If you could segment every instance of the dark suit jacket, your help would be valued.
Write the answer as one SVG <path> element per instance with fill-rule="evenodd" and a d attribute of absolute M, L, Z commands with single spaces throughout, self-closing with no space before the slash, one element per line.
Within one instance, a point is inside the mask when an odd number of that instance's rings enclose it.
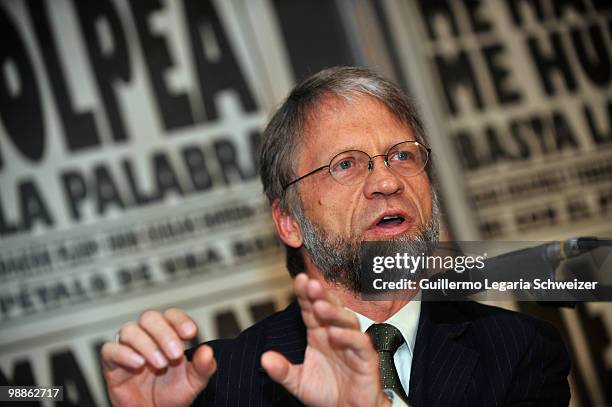
<path fill-rule="evenodd" d="M 409 398 L 415 407 L 454 406 L 568 406 L 570 396 L 568 383 L 569 359 L 564 345 L 555 329 L 548 324 L 525 315 L 472 302 L 423 302 L 411 370 Z M 206 390 L 193 403 L 198 406 L 235 406 L 302 405 L 282 387 L 271 380 L 260 365 L 260 355 L 267 350 L 279 351 L 295 364 L 303 361 L 306 345 L 306 332 L 298 305 L 294 302 L 287 308 L 252 326 L 233 339 L 216 340 L 208 343 L 213 349 L 219 368 L 211 378 Z M 194 348 L 186 352 L 190 359 Z"/>

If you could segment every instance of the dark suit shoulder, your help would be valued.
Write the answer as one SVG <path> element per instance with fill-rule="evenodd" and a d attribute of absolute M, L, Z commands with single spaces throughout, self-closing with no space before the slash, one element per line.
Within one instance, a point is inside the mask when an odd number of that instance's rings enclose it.
<path fill-rule="evenodd" d="M 526 339 L 538 335 L 553 340 L 561 340 L 555 327 L 548 322 L 526 314 L 491 305 L 470 301 L 462 301 L 460 302 L 446 302 L 432 303 L 430 307 L 431 318 L 441 323 L 456 324 L 468 323 L 476 327 L 476 331 L 490 331 L 491 335 L 512 336 L 519 335 Z"/>
<path fill-rule="evenodd" d="M 485 304 L 474 302 L 463 302 L 459 308 L 478 328 L 485 330 L 490 331 L 492 335 L 507 337 L 516 336 L 528 343 L 535 338 L 538 337 L 546 341 L 563 342 L 557 330 L 550 322 L 519 312 Z"/>
<path fill-rule="evenodd" d="M 438 322 L 438 328 L 448 325 L 451 336 L 455 336 L 460 343 L 478 354 L 478 362 L 470 383 L 466 388 L 473 390 L 475 399 L 480 398 L 489 399 L 488 403 L 502 405 L 526 404 L 554 406 L 567 406 L 570 397 L 567 377 L 570 367 L 569 356 L 565 345 L 557 329 L 550 323 L 531 316 L 514 311 L 479 303 L 478 302 L 435 303 L 430 306 L 431 319 Z M 478 383 L 486 383 L 486 386 L 477 386 Z"/>

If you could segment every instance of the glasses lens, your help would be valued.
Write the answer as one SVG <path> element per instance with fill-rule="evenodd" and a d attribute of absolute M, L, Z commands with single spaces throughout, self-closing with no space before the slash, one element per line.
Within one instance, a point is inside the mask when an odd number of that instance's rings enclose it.
<path fill-rule="evenodd" d="M 334 179 L 345 185 L 352 185 L 360 182 L 367 173 L 369 159 L 368 155 L 363 152 L 355 150 L 350 150 L 339 154 L 332 159 L 329 170 Z"/>
<path fill-rule="evenodd" d="M 422 171 L 427 163 L 428 157 L 428 150 L 417 142 L 403 142 L 392 148 L 388 154 L 388 160 L 389 166 L 403 176 L 411 176 L 416 175 Z"/>

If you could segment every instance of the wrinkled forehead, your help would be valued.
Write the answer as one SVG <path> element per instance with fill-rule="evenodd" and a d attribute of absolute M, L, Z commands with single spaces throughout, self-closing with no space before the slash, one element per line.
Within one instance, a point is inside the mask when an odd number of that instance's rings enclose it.
<path fill-rule="evenodd" d="M 375 97 L 358 94 L 348 99 L 332 95 L 321 98 L 310 110 L 302 128 L 301 142 L 292 158 L 293 174 L 294 179 L 329 164 L 333 158 L 348 150 L 359 150 L 371 157 L 388 153 L 391 147 L 405 141 L 416 140 L 428 147 L 427 142 L 423 139 L 422 130 L 417 121 L 416 127 L 420 130 L 415 131 L 411 125 L 412 111 L 410 107 L 399 105 L 397 114 L 385 103 Z M 432 178 L 433 173 L 430 154 L 423 172 L 430 182 L 435 182 Z"/>
<path fill-rule="evenodd" d="M 407 134 L 412 134 L 412 138 L 416 137 L 409 126 L 403 121 L 384 103 L 375 97 L 355 92 L 347 96 L 338 96 L 334 94 L 329 94 L 322 96 L 314 102 L 306 114 L 302 136 L 297 150 L 300 155 L 317 154 L 329 155 L 334 151 L 353 149 L 368 150 L 371 133 L 363 130 L 368 126 L 373 126 L 378 122 L 393 123 L 402 133 L 396 142 L 405 140 Z M 354 137 L 338 140 L 335 132 L 339 127 L 350 133 L 351 128 L 354 128 Z M 392 142 L 387 146 L 382 147 L 387 148 L 396 143 Z"/>

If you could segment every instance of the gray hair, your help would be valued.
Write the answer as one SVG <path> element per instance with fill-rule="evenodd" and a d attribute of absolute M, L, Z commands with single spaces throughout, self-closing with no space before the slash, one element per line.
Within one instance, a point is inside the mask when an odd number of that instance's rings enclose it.
<path fill-rule="evenodd" d="M 271 203 L 279 199 L 281 210 L 293 212 L 300 203 L 297 188 L 290 188 L 286 190 L 282 187 L 297 177 L 295 172 L 296 158 L 305 136 L 305 130 L 309 120 L 317 111 L 318 103 L 326 96 L 333 96 L 348 100 L 360 96 L 370 96 L 380 101 L 405 125 L 413 131 L 417 141 L 427 145 L 424 128 L 415 108 L 401 88 L 368 69 L 352 67 L 333 67 L 321 71 L 307 78 L 295 87 L 272 117 L 264 131 L 259 158 L 259 166 L 264 192 Z M 429 162 L 426 169 L 431 181 L 433 181 L 433 168 Z"/>

